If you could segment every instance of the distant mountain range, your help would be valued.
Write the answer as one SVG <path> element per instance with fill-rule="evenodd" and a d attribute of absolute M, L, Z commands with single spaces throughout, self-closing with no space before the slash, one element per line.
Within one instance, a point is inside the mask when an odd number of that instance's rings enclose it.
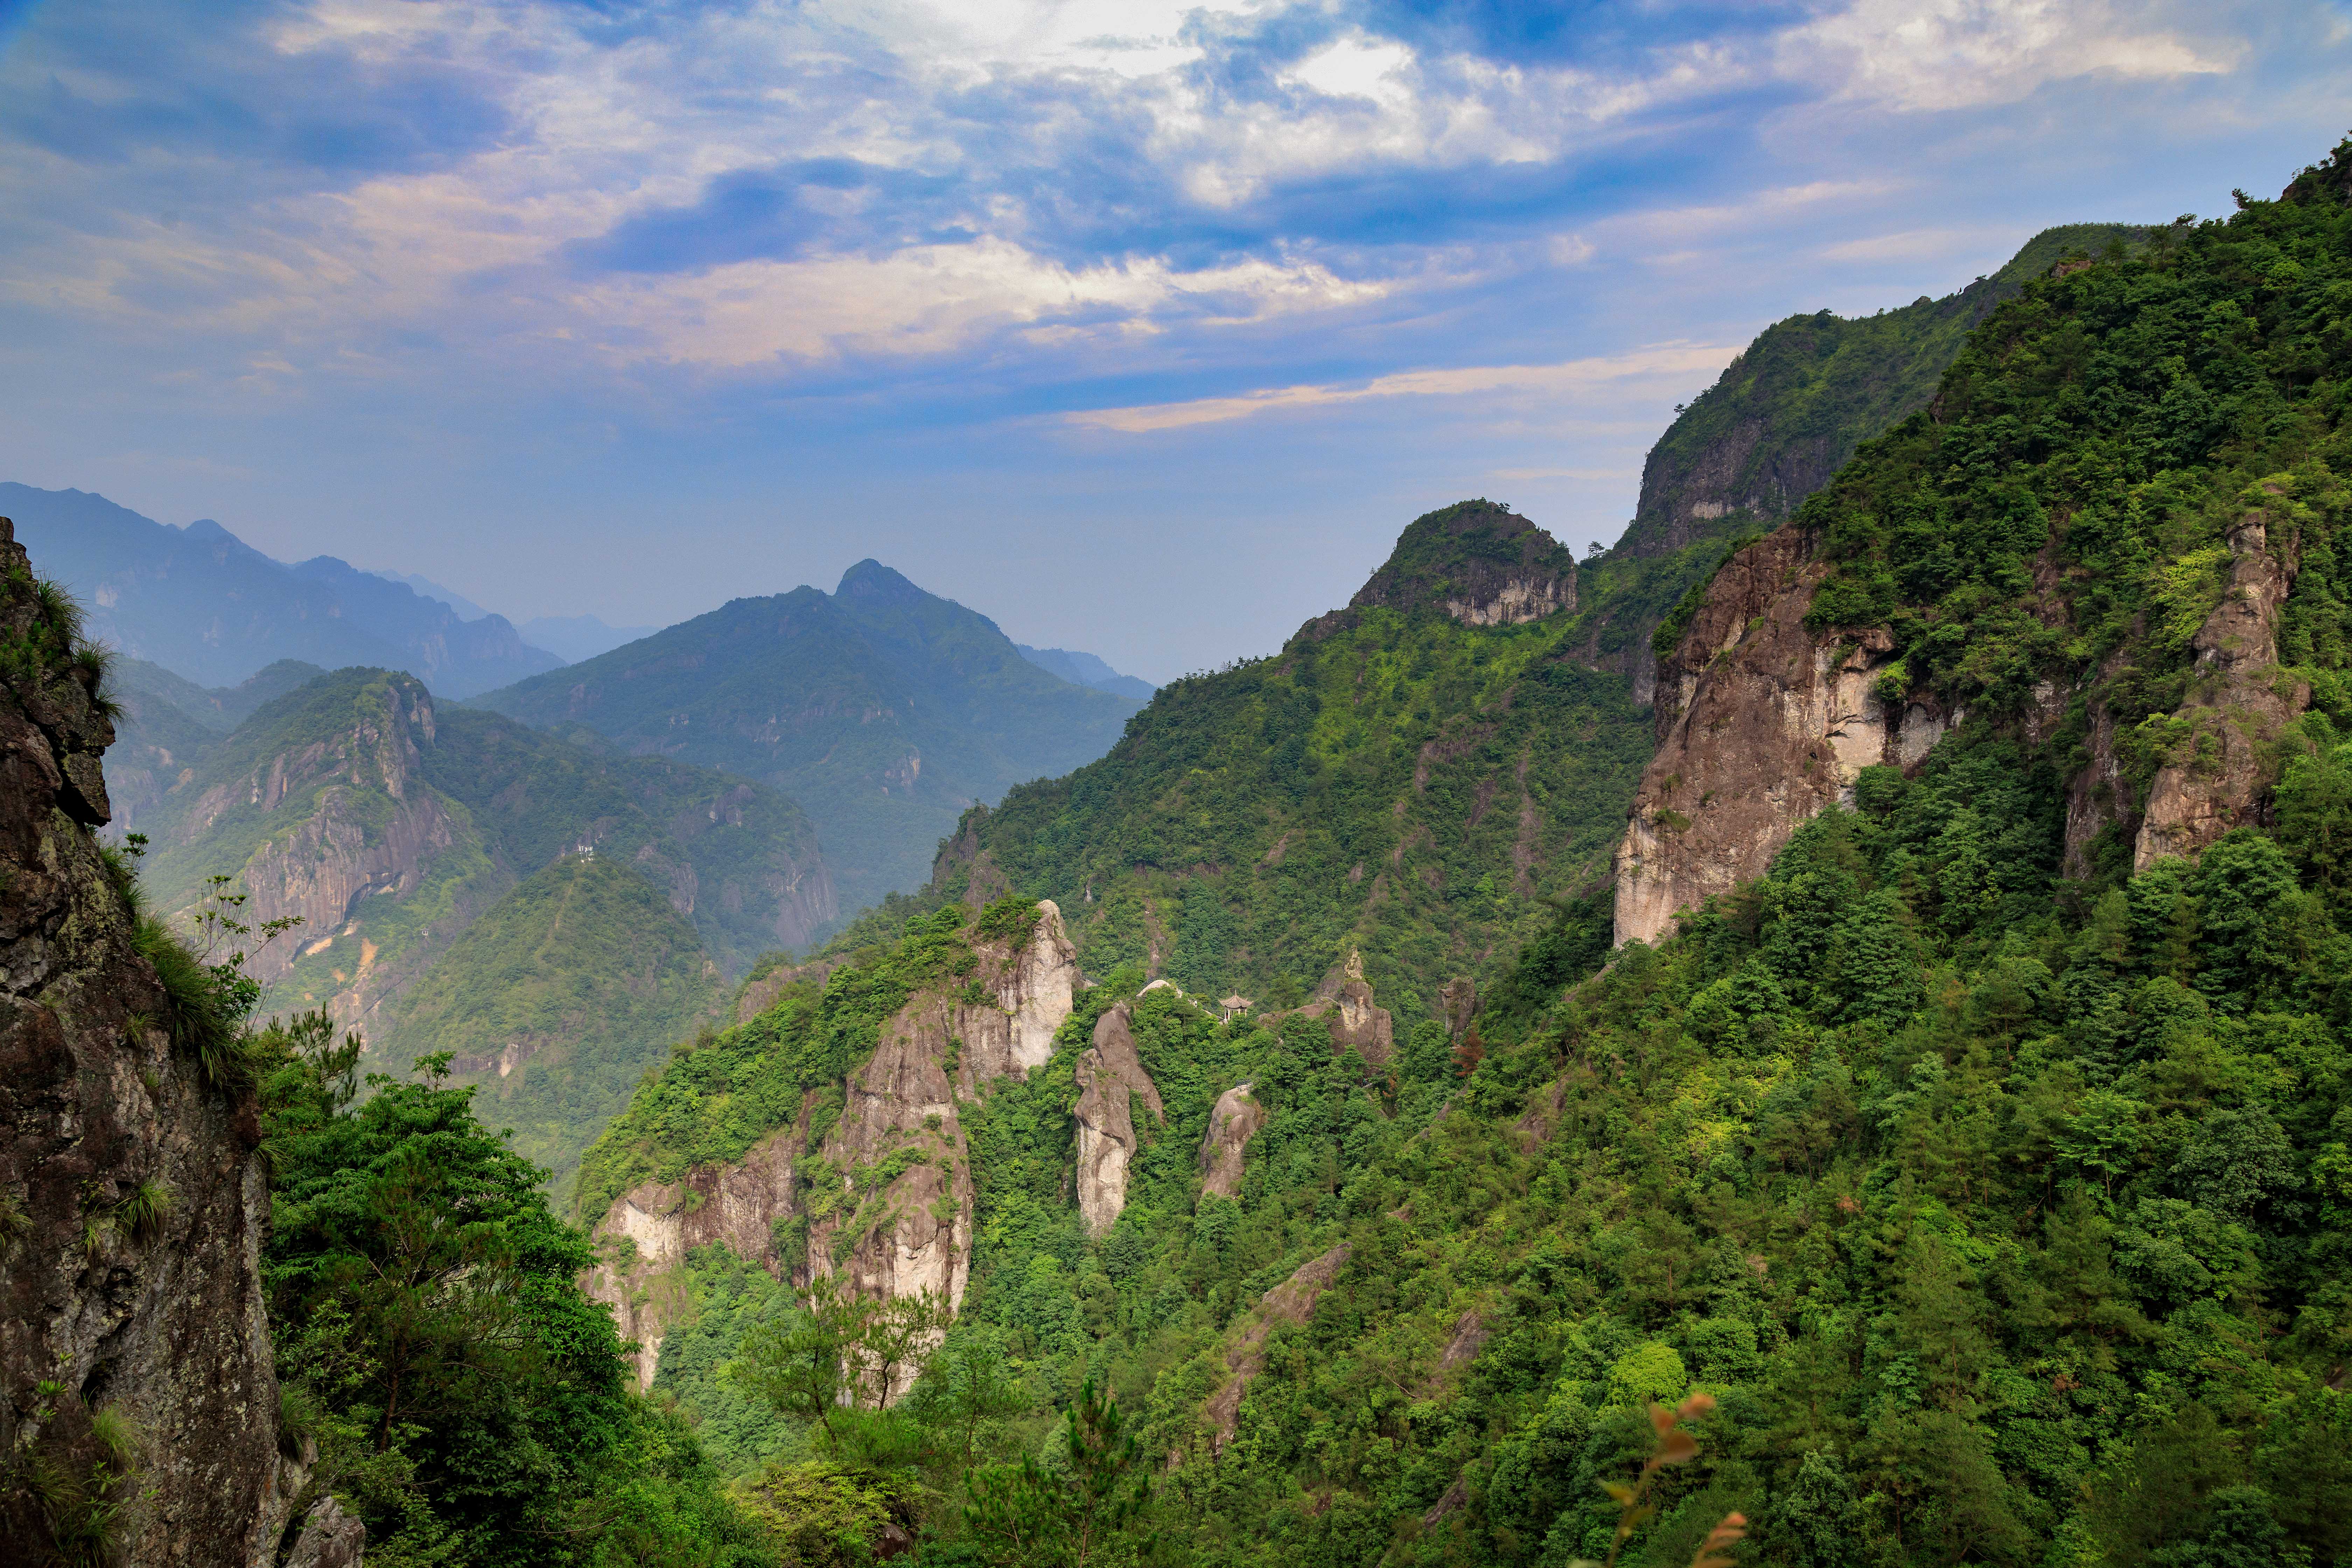
<path fill-rule="evenodd" d="M 832 595 L 806 585 L 783 595 L 741 600 L 599 657 L 482 695 L 477 704 L 542 727 L 584 724 L 630 752 L 674 757 L 760 780 L 791 795 L 813 818 L 844 908 L 853 910 L 926 881 L 933 851 L 969 804 L 995 801 L 1014 783 L 1066 773 L 1108 751 L 1140 704 L 1138 698 L 1075 682 L 1037 663 L 984 616 L 920 588 L 871 559 L 850 568 Z"/>
<path fill-rule="evenodd" d="M 1139 702 L 1148 702 L 1158 689 L 1141 679 L 1119 673 L 1097 656 L 1090 653 L 1055 648 L 1040 648 L 1016 644 L 1016 650 L 1027 660 L 1073 683 L 1133 699 Z"/>
<path fill-rule="evenodd" d="M 325 555 L 289 567 L 245 544 L 215 521 L 198 521 L 181 530 L 157 522 L 94 494 L 0 483 L 0 507 L 43 570 L 66 585 L 85 606 L 96 638 L 207 687 L 232 686 L 278 660 L 292 658 L 329 668 L 358 665 L 407 669 L 447 695 L 471 694 L 562 665 L 557 656 L 527 644 L 509 622 L 495 615 L 468 621 L 448 605 Z"/>

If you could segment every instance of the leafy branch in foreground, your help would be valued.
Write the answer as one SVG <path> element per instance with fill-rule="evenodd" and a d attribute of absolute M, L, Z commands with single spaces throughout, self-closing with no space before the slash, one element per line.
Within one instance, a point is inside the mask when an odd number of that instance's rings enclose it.
<path fill-rule="evenodd" d="M 1696 1391 L 1673 1408 L 1653 1404 L 1649 1417 L 1655 1435 L 1653 1449 L 1633 1480 L 1602 1482 L 1603 1489 L 1620 1505 L 1621 1514 L 1609 1553 L 1601 1564 L 1580 1559 L 1570 1568 L 1615 1568 L 1622 1550 L 1636 1531 L 1657 1513 L 1656 1484 L 1665 1468 L 1687 1463 L 1698 1454 L 1697 1439 L 1681 1424 L 1711 1414 L 1717 1404 L 1711 1394 Z M 1732 1568 L 1727 1550 L 1744 1538 L 1747 1521 L 1742 1514 L 1733 1511 L 1714 1527 L 1693 1557 L 1691 1568 Z"/>

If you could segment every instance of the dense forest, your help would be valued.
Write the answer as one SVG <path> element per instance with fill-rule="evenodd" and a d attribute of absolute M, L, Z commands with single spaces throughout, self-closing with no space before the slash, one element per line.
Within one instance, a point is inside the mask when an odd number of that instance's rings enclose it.
<path fill-rule="evenodd" d="M 831 1431 L 759 1394 L 749 1373 L 775 1337 L 813 1332 L 824 1305 L 714 1246 L 689 1259 L 690 1321 L 665 1350 L 654 1390 L 704 1415 L 708 1452 L 751 1489 L 899 1497 L 927 1561 L 1076 1561 L 1007 1548 L 1004 1498 L 1094 1499 L 1117 1519 L 1087 1559 L 1225 1563 L 1685 1562 L 1736 1512 L 1746 1561 L 1795 1563 L 2339 1562 L 2352 1547 L 2351 1277 L 2345 840 L 2352 805 L 2338 554 L 2352 263 L 2351 145 L 2274 202 L 2068 258 L 1978 327 L 1926 411 L 1870 443 L 1790 524 L 1831 567 L 1810 619 L 1832 647 L 1849 627 L 1887 628 L 1886 701 L 1928 696 L 1966 716 L 1915 769 L 1878 767 L 1791 838 L 1764 877 L 1600 966 L 1594 907 L 1567 901 L 1466 1025 L 1388 972 L 1397 1049 L 1374 1063 L 1276 994 L 1238 1017 L 1197 1004 L 1235 980 L 1234 952 L 1277 950 L 1258 929 L 1107 943 L 1047 1065 L 962 1104 L 979 1222 L 963 1308 L 907 1399 Z M 815 1105 L 906 996 L 961 973 L 973 923 L 1068 882 L 992 834 L 990 865 L 1013 893 L 978 917 L 944 903 L 786 993 L 770 1014 L 685 1052 L 591 1154 L 586 1200 L 727 1158 Z M 1341 873 L 1360 760 L 1339 734 L 1382 721 L 1388 690 L 1271 729 L 1265 717 L 1329 657 L 1328 641 L 1274 666 L 1170 689 L 1137 734 L 1180 755 L 1186 795 L 1107 809 L 1103 862 L 1219 860 L 1217 834 L 1267 835 L 1230 758 L 1296 751 L 1296 788 Z M 1115 1226 L 1091 1236 L 1069 1195 L 1081 1074 L 1101 1016 L 1121 1003 L 1157 1095 Z M 1482 635 L 1372 610 L 1358 621 L 1423 679 L 1491 680 L 1490 709 L 1584 681 L 1538 626 Z M 2295 566 L 2263 679 L 2288 721 L 2200 664 L 2199 635 L 2228 601 L 2250 510 Z M 2236 753 L 2223 732 L 2258 731 L 2259 808 L 2193 855 L 2134 857 L 2132 826 L 2163 768 L 2221 776 Z M 1242 1083 L 1263 1114 L 1230 1196 L 1202 1178 L 1219 1099 Z M 1119 799 L 1123 752 L 998 815 Z M 1348 941 L 1239 900 L 1311 972 Z M 2082 789 L 2100 711 L 2115 714 L 2116 778 Z M 1640 1481 L 1645 1521 L 1621 1551 L 1619 1487 Z M 2068 864 L 2069 804 L 2105 816 Z M 977 1366 L 1013 1384 L 954 1402 Z M 1651 1416 L 1697 1394 L 1674 1431 Z M 1178 985 L 1139 992 L 1154 960 Z"/>
<path fill-rule="evenodd" d="M 1925 407 L 1869 441 L 1785 525 L 1819 582 L 1805 621 L 1826 659 L 1876 647 L 1875 700 L 1952 716 L 1915 763 L 1862 769 L 1844 801 L 1795 825 L 1762 875 L 1684 915 L 1667 938 L 1612 948 L 1606 861 L 1650 744 L 1627 675 L 1591 668 L 1578 616 L 1473 626 L 1428 603 L 1361 605 L 1266 661 L 1166 688 L 1109 758 L 966 821 L 929 894 L 872 910 L 738 1021 L 685 1033 L 582 1159 L 569 1216 L 445 1053 L 363 1081 L 359 1044 L 320 1014 L 262 1021 L 236 894 L 215 890 L 202 958 L 144 920 L 181 1038 L 216 1082 L 252 1089 L 273 1206 L 262 1258 L 286 1445 L 366 1528 L 372 1563 L 1360 1565 L 2250 1568 L 2352 1558 L 2352 669 L 2340 538 L 2352 505 L 2352 140 L 2271 202 L 2063 256 L 1976 325 Z M 969 1266 L 946 1294 L 861 1292 L 857 1269 L 912 1254 L 919 1219 Z M 654 1256 L 756 1164 L 773 1224 Z M 1413 561 L 1444 578 L 1444 538 L 1486 549 L 1519 521 L 1482 501 L 1416 523 Z M 1026 1070 L 977 1070 L 983 1023 L 1011 1041 L 1056 974 L 1067 1011 Z M 590 1277 L 630 1280 L 664 1325 L 646 1391 Z M 1703 582 L 1659 627 L 1660 655 L 1685 661 Z M 2149 831 L 2164 795 L 2204 805 L 2172 838 Z"/>

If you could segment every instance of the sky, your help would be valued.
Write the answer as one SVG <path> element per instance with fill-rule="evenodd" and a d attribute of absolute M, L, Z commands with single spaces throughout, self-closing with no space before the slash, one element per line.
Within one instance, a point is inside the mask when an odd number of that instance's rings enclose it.
<path fill-rule="evenodd" d="M 1416 514 L 1472 495 L 1510 503 L 1580 552 L 1622 531 L 1649 444 L 1764 324 L 1801 310 L 1861 314 L 1964 286 L 2048 225 L 2227 213 L 2233 186 L 2270 195 L 2352 126 L 2352 8 L 2325 3 L 1877 0 L 1508 4 L 1502 0 L 756 0 L 701 5 L 647 0 L 0 0 L 0 479 L 96 491 L 172 524 L 211 516 L 269 553 L 425 574 L 514 618 L 578 613 L 648 625 L 837 575 L 866 555 L 990 615 L 1018 641 L 1087 649 L 1153 680 L 1272 651 L 1306 618 L 1345 601 Z"/>

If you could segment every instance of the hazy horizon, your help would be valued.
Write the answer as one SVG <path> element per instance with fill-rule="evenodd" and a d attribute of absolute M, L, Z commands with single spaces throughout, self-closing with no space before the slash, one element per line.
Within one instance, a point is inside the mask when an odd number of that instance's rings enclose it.
<path fill-rule="evenodd" d="M 369 570 L 420 574 L 513 619 L 593 614 L 614 625 L 669 625 L 740 595 L 827 582 L 869 554 L 995 619 L 1017 642 L 1086 650 L 1150 680 L 1262 652 L 1352 592 L 1413 515 L 1470 495 L 1509 502 L 1580 553 L 1631 518 L 1644 450 L 1762 325 L 1804 310 L 1859 314 L 1960 288 L 2051 224 L 2228 212 L 2232 186 L 2270 195 L 2344 132 L 2345 8 L 2331 5 L 1830 4 L 1433 7 L 1402 4 L 609 5 L 515 0 L 458 7 L 366 0 L 242 0 L 211 7 L 0 5 L 0 134 L 8 149 L 6 479 L 92 491 L 171 524 L 208 517 L 281 561 L 331 553 Z"/>

